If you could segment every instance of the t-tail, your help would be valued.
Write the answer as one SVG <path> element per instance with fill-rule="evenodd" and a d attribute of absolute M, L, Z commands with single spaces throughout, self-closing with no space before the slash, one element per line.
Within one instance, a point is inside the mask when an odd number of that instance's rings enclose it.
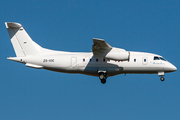
<path fill-rule="evenodd" d="M 8 57 L 7 59 L 18 62 L 26 64 L 26 66 L 41 69 L 39 68 L 43 68 L 43 66 L 37 64 L 32 62 L 32 61 L 35 57 L 39 55 L 44 55 L 57 53 L 57 51 L 51 50 L 44 48 L 43 48 L 33 41 L 29 35 L 27 33 L 21 24 L 13 22 L 5 22 L 6 27 L 10 37 L 11 41 L 12 44 L 16 55 L 16 57 Z M 30 59 L 31 61 L 29 61 Z"/>
<path fill-rule="evenodd" d="M 40 46 L 31 39 L 31 38 L 27 33 L 21 24 L 12 22 L 6 22 L 5 24 L 11 40 L 11 42 L 15 51 L 17 57 L 33 56 L 38 54 L 42 49 L 42 47 Z"/>

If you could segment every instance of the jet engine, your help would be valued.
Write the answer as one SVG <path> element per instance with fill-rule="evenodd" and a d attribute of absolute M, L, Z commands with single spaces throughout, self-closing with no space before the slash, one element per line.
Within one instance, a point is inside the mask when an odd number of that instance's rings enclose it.
<path fill-rule="evenodd" d="M 124 61 L 129 60 L 130 53 L 127 51 L 123 49 L 116 48 L 112 48 L 111 51 L 108 52 L 104 57 L 107 59 L 120 61 Z"/>

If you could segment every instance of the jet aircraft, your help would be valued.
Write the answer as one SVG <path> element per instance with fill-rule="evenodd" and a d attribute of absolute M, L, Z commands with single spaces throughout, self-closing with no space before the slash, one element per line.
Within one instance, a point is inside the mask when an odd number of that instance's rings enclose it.
<path fill-rule="evenodd" d="M 8 57 L 7 59 L 25 64 L 28 67 L 39 69 L 44 69 L 58 72 L 69 73 L 76 73 L 94 76 L 98 76 L 102 84 L 106 83 L 107 76 L 108 77 L 120 74 L 157 74 L 160 76 L 160 80 L 163 81 L 165 80 L 164 75 L 169 72 L 173 72 L 177 70 L 177 68 L 160 55 L 149 53 L 144 52 L 140 52 L 126 51 L 125 49 L 117 48 L 110 46 L 105 40 L 101 39 L 93 38 L 92 52 L 73 52 L 57 51 L 44 48 L 39 45 L 32 40 L 25 30 L 21 24 L 13 22 L 5 22 L 5 24 L 11 40 L 11 42 L 15 51 L 16 57 Z"/>

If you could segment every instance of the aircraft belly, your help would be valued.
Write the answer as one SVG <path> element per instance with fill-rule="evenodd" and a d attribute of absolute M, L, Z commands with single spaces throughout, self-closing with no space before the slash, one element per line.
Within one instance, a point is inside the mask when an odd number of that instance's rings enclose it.
<path fill-rule="evenodd" d="M 124 67 L 124 72 L 127 73 L 156 73 L 160 71 L 164 71 L 165 70 L 161 67 Z"/>

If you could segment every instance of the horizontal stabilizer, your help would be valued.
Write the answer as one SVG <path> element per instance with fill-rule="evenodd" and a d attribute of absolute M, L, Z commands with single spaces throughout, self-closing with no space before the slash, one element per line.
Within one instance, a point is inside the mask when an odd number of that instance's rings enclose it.
<path fill-rule="evenodd" d="M 5 22 L 6 26 L 6 28 L 18 28 L 22 27 L 22 25 L 18 23 L 12 22 Z"/>

